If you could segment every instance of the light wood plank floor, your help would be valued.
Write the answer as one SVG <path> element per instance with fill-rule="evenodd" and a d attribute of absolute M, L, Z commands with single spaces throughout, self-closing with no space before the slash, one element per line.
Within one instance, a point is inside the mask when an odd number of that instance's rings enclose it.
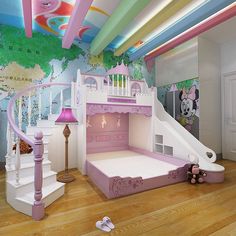
<path fill-rule="evenodd" d="M 125 197 L 113 200 L 107 200 L 103 194 L 93 185 L 87 177 L 83 176 L 77 171 L 72 171 L 77 180 L 66 185 L 66 194 L 46 209 L 46 215 L 44 220 L 36 222 L 29 217 L 17 212 L 6 203 L 5 196 L 5 174 L 2 170 L 0 173 L 0 235 L 14 236 L 33 235 L 38 236 L 43 235 L 70 236 L 85 235 L 89 236 L 96 235 L 105 235 L 108 233 L 103 233 L 95 228 L 95 222 L 106 215 L 110 217 L 116 225 L 116 229 L 111 232 L 110 235 L 123 235 L 127 236 L 148 235 L 166 236 L 171 235 L 202 235 L 213 235 L 215 236 L 236 235 L 236 162 L 223 160 L 218 162 L 226 167 L 225 179 L 224 184 L 212 184 L 192 185 L 186 182 L 164 187 Z"/>

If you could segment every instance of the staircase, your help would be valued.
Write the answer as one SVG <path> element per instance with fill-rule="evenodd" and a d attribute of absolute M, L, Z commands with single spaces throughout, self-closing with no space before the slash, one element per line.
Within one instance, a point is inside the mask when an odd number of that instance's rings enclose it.
<path fill-rule="evenodd" d="M 28 120 L 31 121 L 31 94 L 32 90 L 38 91 L 42 86 L 59 86 L 70 87 L 70 83 L 49 83 L 51 84 L 37 85 L 27 89 L 17 94 L 10 100 L 7 112 L 9 124 L 8 122 L 7 135 L 8 149 L 6 157 L 6 194 L 7 202 L 16 210 L 32 217 L 36 220 L 41 220 L 44 216 L 44 208 L 48 206 L 64 194 L 64 185 L 66 184 L 57 181 L 57 173 L 51 170 L 51 162 L 48 158 L 48 147 L 54 127 L 54 123 L 59 114 L 52 114 L 52 95 L 50 89 L 50 100 L 49 98 L 50 113 L 47 120 L 41 120 L 42 107 L 41 95 L 39 91 L 38 110 L 38 118 L 36 126 L 31 126 L 31 122 L 28 123 L 25 133 L 21 132 L 22 126 L 22 96 L 26 97 L 28 95 L 27 102 L 28 100 Z M 20 139 L 23 140 L 33 148 L 33 152 L 29 154 L 20 154 Z M 61 98 L 60 96 L 61 108 L 63 103 L 63 93 L 61 89 Z M 16 151 L 12 151 L 13 144 L 16 144 Z M 15 121 L 15 116 L 19 120 Z"/>
<path fill-rule="evenodd" d="M 12 154 L 12 163 L 10 166 L 6 164 L 6 178 L 7 200 L 10 205 L 17 210 L 27 215 L 32 216 L 32 207 L 35 201 L 34 196 L 34 166 L 35 166 L 33 153 L 29 154 L 25 154 L 20 156 L 21 162 L 19 173 L 19 184 L 17 184 L 15 179 L 16 173 L 16 169 L 14 164 L 16 161 L 16 154 Z M 64 183 L 61 183 L 56 180 L 56 175 L 57 173 L 51 170 L 51 162 L 48 158 L 48 148 L 50 136 L 52 135 L 50 132 L 54 125 L 54 121 L 49 116 L 49 120 L 37 120 L 37 127 L 27 127 L 26 131 L 26 135 L 33 138 L 35 133 L 40 130 L 43 132 L 44 140 L 44 149 L 42 167 L 43 176 L 42 193 L 42 201 L 45 207 L 49 206 L 53 202 L 64 194 Z"/>

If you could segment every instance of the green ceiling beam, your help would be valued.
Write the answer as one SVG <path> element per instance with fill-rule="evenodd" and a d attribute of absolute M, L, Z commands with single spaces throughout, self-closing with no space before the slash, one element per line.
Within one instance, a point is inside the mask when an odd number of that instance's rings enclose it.
<path fill-rule="evenodd" d="M 113 39 L 122 32 L 125 28 L 145 7 L 152 0 L 121 0 L 120 4 L 105 23 L 97 35 L 91 43 L 90 52 L 92 55 L 96 55 L 100 54 L 103 50 L 105 48 L 111 43 Z"/>
<path fill-rule="evenodd" d="M 118 56 L 125 52 L 126 51 L 131 47 L 135 45 L 139 40 L 141 40 L 163 23 L 183 8 L 188 4 L 194 1 L 192 0 L 174 0 L 171 2 L 164 8 L 152 18 L 144 25 L 129 38 L 117 49 L 115 51 L 114 55 Z"/>

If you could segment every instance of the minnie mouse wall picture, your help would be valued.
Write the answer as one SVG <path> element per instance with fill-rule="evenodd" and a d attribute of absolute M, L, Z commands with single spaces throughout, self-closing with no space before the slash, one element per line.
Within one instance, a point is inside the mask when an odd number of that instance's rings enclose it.
<path fill-rule="evenodd" d="M 196 113 L 198 107 L 197 106 L 197 102 L 199 98 L 199 91 L 196 87 L 195 85 L 193 86 L 192 86 L 188 92 L 187 92 L 185 88 L 184 88 L 180 91 L 179 98 L 181 102 L 180 105 L 180 115 L 179 119 L 178 119 L 181 125 L 185 127 L 188 131 L 191 131 L 194 120 L 194 117 Z"/>

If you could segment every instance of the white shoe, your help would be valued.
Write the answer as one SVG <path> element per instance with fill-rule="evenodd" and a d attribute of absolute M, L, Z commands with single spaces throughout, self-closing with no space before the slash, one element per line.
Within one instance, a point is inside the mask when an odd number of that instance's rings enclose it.
<path fill-rule="evenodd" d="M 103 221 L 110 229 L 114 229 L 115 227 L 110 218 L 106 216 L 104 218 L 103 216 Z"/>
<path fill-rule="evenodd" d="M 111 230 L 111 228 L 110 228 L 106 225 L 107 224 L 102 221 L 97 221 L 96 223 L 96 227 L 101 230 L 105 232 L 110 232 Z"/>

